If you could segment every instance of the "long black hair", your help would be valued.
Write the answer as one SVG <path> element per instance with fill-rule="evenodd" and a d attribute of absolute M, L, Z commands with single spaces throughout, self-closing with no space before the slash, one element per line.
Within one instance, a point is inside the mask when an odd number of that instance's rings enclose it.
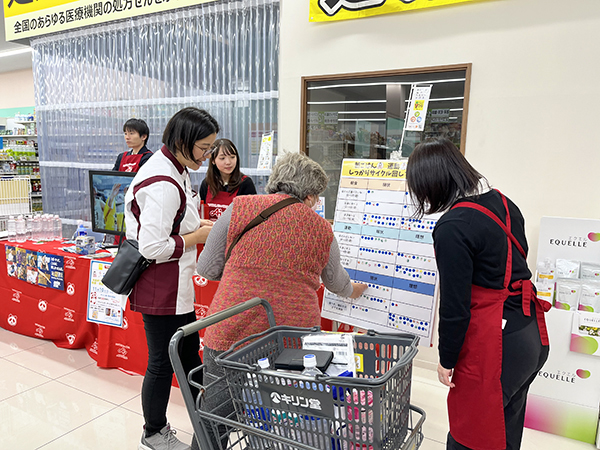
<path fill-rule="evenodd" d="M 233 192 L 238 188 L 242 181 L 243 175 L 240 170 L 240 158 L 238 150 L 232 141 L 228 139 L 223 138 L 217 140 L 213 145 L 213 149 L 211 154 L 206 177 L 207 183 L 213 197 L 217 196 L 221 189 L 223 182 L 220 172 L 216 166 L 215 161 L 221 151 L 228 156 L 236 156 L 236 165 L 229 178 L 228 183 L 228 191 Z"/>
<path fill-rule="evenodd" d="M 460 198 L 478 193 L 479 181 L 485 178 L 473 168 L 452 142 L 444 138 L 427 140 L 416 146 L 408 161 L 406 175 L 409 190 L 417 208 L 414 216 L 421 217 L 425 214 L 431 214 L 443 211 L 452 206 Z"/>
<path fill-rule="evenodd" d="M 169 121 L 164 131 L 162 142 L 175 157 L 177 152 L 181 152 L 189 160 L 195 161 L 193 154 L 195 142 L 201 140 L 213 134 L 217 134 L 220 129 L 218 123 L 207 111 L 193 107 L 186 107 L 177 112 Z"/>

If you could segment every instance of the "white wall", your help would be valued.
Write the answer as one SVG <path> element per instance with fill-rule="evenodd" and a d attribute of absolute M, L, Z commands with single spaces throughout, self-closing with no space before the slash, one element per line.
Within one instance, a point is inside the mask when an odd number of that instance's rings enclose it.
<path fill-rule="evenodd" d="M 600 122 L 600 4 L 598 0 L 489 0 L 447 7 L 354 20 L 328 23 L 309 23 L 308 1 L 286 0 L 282 2 L 281 27 L 279 128 L 280 150 L 298 151 L 300 142 L 301 76 L 422 67 L 471 62 L 473 66 L 467 128 L 466 155 L 470 162 L 496 186 L 517 203 L 525 216 L 530 249 L 529 266 L 534 269 L 540 220 L 542 216 L 600 218 L 600 139 L 595 135 Z M 435 350 L 422 349 L 419 355 L 421 361 L 436 362 Z"/>
<path fill-rule="evenodd" d="M 16 108 L 35 105 L 34 94 L 34 86 L 32 69 L 26 69 L 0 73 L 0 109 L 11 108 Z"/>

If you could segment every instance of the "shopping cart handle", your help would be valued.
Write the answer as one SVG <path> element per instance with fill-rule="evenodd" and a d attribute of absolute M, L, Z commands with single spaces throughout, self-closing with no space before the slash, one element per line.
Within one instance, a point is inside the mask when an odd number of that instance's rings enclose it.
<path fill-rule="evenodd" d="M 256 297 L 239 304 L 231 307 L 225 310 L 216 313 L 204 318 L 200 319 L 195 322 L 186 325 L 179 328 L 183 333 L 184 337 L 208 327 L 254 307 L 260 304 L 264 307 L 267 314 L 268 320 L 270 327 L 274 327 L 276 325 L 273 310 L 268 301 Z"/>

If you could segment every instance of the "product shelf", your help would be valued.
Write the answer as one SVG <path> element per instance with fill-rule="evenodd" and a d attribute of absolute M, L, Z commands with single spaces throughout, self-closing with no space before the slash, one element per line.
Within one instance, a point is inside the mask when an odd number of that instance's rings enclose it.
<path fill-rule="evenodd" d="M 2 135 L 2 138 L 8 139 L 23 138 L 36 138 L 39 136 L 37 135 L 16 135 L 12 134 L 14 135 Z"/>

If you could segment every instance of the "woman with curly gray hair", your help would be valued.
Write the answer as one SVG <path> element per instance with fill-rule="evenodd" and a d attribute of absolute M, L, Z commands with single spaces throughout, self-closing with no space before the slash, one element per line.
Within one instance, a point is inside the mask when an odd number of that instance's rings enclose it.
<path fill-rule="evenodd" d="M 351 282 L 349 275 L 340 264 L 340 252 L 330 224 L 312 210 L 327 185 L 329 179 L 319 164 L 303 155 L 295 153 L 281 157 L 274 167 L 266 189 L 268 195 L 236 197 L 213 227 L 199 260 L 197 270 L 199 274 L 211 280 L 221 280 L 207 314 L 213 314 L 254 297 L 266 299 L 272 304 L 277 325 L 308 327 L 320 325 L 321 318 L 316 290 L 320 287 L 321 279 L 329 290 L 343 297 L 358 298 L 367 288 L 366 284 Z M 256 308 L 207 328 L 204 340 L 205 382 L 222 375 L 221 369 L 214 364 L 214 358 L 234 343 L 252 334 L 266 330 L 269 326 L 265 312 Z M 226 253 L 234 240 L 251 221 L 266 209 L 290 197 L 297 201 L 274 213 L 264 222 L 246 232 L 226 259 Z M 212 398 L 205 406 L 208 411 L 224 403 L 223 398 Z M 225 415 L 231 411 L 219 411 Z"/>

